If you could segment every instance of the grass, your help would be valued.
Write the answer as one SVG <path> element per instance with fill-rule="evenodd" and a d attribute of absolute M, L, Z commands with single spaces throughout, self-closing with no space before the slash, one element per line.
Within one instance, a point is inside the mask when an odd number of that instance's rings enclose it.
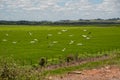
<path fill-rule="evenodd" d="M 11 57 L 7 57 L 3 58 L 5 57 L 0 57 L 0 80 L 44 80 L 44 75 L 41 74 L 41 71 L 35 69 L 31 67 L 23 66 L 20 65 L 16 63 L 16 61 Z"/>
<path fill-rule="evenodd" d="M 42 69 L 38 67 L 39 68 L 27 66 L 22 66 L 16 63 L 16 61 L 11 57 L 0 57 L 0 80 L 46 80 L 47 76 L 55 75 L 59 75 L 63 74 L 62 75 L 68 72 L 76 70 L 80 70 L 89 69 L 102 67 L 106 65 L 116 65 L 120 66 L 120 51 L 113 51 L 109 53 L 111 54 L 107 55 L 111 58 L 105 60 L 92 62 L 85 63 L 77 66 L 65 67 L 64 67 L 57 69 L 49 70 L 45 70 L 44 68 Z"/>
<path fill-rule="evenodd" d="M 120 52 L 116 52 L 118 53 L 112 53 L 109 55 L 113 57 L 112 58 L 104 60 L 92 62 L 85 63 L 77 66 L 63 67 L 58 69 L 45 71 L 44 74 L 47 75 L 59 75 L 69 73 L 67 72 L 78 70 L 76 71 L 81 70 L 81 71 L 84 70 L 91 69 L 105 67 L 103 66 L 114 65 L 120 67 Z M 117 56 L 114 56 L 115 55 Z"/>
<path fill-rule="evenodd" d="M 17 60 L 23 61 L 27 64 L 30 64 L 32 60 L 33 63 L 38 63 L 40 57 L 45 57 L 49 58 L 61 56 L 65 56 L 69 54 L 79 54 L 80 57 L 91 57 L 99 55 L 102 55 L 103 50 L 104 51 L 108 51 L 116 49 L 120 49 L 120 29 L 118 26 L 116 27 L 113 25 L 109 27 L 109 25 L 106 25 L 106 27 L 97 27 L 96 25 L 90 26 L 76 26 L 78 27 L 72 26 L 69 27 L 65 26 L 53 26 L 55 27 L 49 26 L 36 26 L 14 25 L 0 25 L 0 56 L 11 56 L 11 55 Z M 81 35 L 88 35 L 89 32 L 91 32 L 91 34 L 89 34 L 90 40 L 88 40 L 82 37 Z M 48 46 L 54 41 L 58 41 L 58 43 L 48 48 Z M 34 39 L 38 39 L 38 41 L 36 43 L 32 44 L 29 42 L 33 40 Z M 69 45 L 69 42 L 72 40 L 76 41 L 71 45 Z M 79 43 L 81 43 L 84 45 L 80 46 L 76 45 Z M 64 29 L 69 31 L 64 32 L 60 31 Z M 47 38 L 48 33 L 53 35 Z M 15 41 L 18 42 L 15 44 L 11 43 Z M 63 53 L 62 49 L 63 49 L 66 48 L 66 49 Z M 30 37 L 29 32 L 33 34 Z M 8 40 L 5 42 L 2 40 L 4 39 Z M 62 34 L 58 34 L 58 32 L 62 32 Z M 86 32 L 82 31 L 84 30 L 88 30 Z M 70 35 L 74 35 L 72 37 L 68 36 Z M 5 35 L 8 34 L 8 36 Z"/>

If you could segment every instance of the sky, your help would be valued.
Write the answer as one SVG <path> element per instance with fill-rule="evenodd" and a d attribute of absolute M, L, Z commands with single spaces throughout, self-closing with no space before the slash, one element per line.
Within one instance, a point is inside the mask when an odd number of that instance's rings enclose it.
<path fill-rule="evenodd" d="M 92 19 L 101 18 L 105 19 L 112 18 L 120 17 L 120 0 L 0 0 L 0 20 L 21 20 L 38 21 L 46 20 L 50 21 L 65 20 L 69 20 L 86 19 Z"/>

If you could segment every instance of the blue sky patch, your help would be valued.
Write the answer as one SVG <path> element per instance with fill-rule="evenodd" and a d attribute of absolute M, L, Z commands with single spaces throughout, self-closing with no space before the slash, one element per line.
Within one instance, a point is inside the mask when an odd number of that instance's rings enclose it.
<path fill-rule="evenodd" d="M 62 7 L 63 5 L 64 7 L 66 3 L 70 1 L 71 0 L 61 0 L 56 4 Z"/>
<path fill-rule="evenodd" d="M 88 1 L 94 4 L 99 4 L 103 2 L 103 0 L 90 0 Z"/>

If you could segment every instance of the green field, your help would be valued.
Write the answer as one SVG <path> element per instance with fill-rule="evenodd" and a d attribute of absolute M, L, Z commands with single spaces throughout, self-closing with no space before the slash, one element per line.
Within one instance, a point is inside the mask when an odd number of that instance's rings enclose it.
<path fill-rule="evenodd" d="M 116 49 L 120 49 L 120 29 L 119 27 L 111 26 L 110 27 L 106 25 L 106 27 L 89 26 L 84 27 L 80 26 L 75 27 L 73 26 L 69 27 L 59 26 L 60 27 L 56 26 L 52 27 L 53 26 L 20 26 L 6 25 L 1 25 L 0 28 L 0 56 L 10 56 L 12 55 L 15 59 L 24 60 L 28 62 L 31 60 L 36 63 L 38 60 L 39 62 L 40 57 L 45 57 L 50 58 L 54 57 L 63 56 L 70 54 L 79 54 L 79 56 L 89 56 L 89 57 L 93 56 L 102 55 L 102 53 L 100 52 L 107 51 L 108 51 Z"/>

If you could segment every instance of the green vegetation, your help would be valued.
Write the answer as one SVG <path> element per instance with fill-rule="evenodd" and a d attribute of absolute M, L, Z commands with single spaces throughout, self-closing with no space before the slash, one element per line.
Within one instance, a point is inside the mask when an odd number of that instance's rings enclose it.
<path fill-rule="evenodd" d="M 17 62 L 11 57 L 6 57 L 8 58 L 2 57 L 0 57 L 0 80 L 48 80 L 48 77 L 47 76 L 64 74 L 70 72 L 70 71 L 81 70 L 88 69 L 99 68 L 104 66 L 113 65 L 120 66 L 120 51 L 118 50 L 113 51 L 109 52 L 108 56 L 110 57 L 108 59 L 100 60 L 97 61 L 97 60 L 90 62 L 83 63 L 79 65 L 75 66 L 70 66 L 58 68 L 56 69 L 48 70 L 45 68 L 36 67 L 34 66 L 35 67 L 29 66 L 22 66 L 17 63 L 19 62 Z"/>
<path fill-rule="evenodd" d="M 89 62 L 76 66 L 64 67 L 53 70 L 49 70 L 44 72 L 44 74 L 49 75 L 59 75 L 57 74 L 61 75 L 59 74 L 65 74 L 71 71 L 79 70 L 83 70 L 87 69 L 85 70 L 90 69 L 99 68 L 110 65 L 110 66 L 113 65 L 120 67 L 120 51 L 116 51 L 114 52 L 115 51 L 111 52 L 109 56 L 111 56 L 111 58 L 104 60 L 97 61 Z"/>
<path fill-rule="evenodd" d="M 44 80 L 45 76 L 60 74 L 66 73 L 70 71 L 87 69 L 96 68 L 107 65 L 120 65 L 120 29 L 120 25 L 102 25 L 72 26 L 66 26 L 68 25 L 62 26 L 38 26 L 12 25 L 0 25 L 0 79 L 5 80 Z M 95 58 L 98 59 L 99 57 L 103 57 L 105 56 L 110 57 L 102 60 L 94 60 L 90 62 L 83 63 L 80 65 L 76 65 L 70 66 L 68 65 L 74 62 L 80 62 L 79 60 L 87 60 Z M 52 66 L 57 66 L 53 64 L 58 64 L 56 65 L 60 67 L 54 68 L 49 68 Z M 65 67 L 61 66 L 65 64 Z"/>
<path fill-rule="evenodd" d="M 0 57 L 0 80 L 44 80 L 43 77 L 44 79 L 44 75 L 42 75 L 40 70 L 36 70 L 35 68 L 25 66 L 21 66 L 18 64 L 16 62 L 12 57 L 6 57 L 8 58 L 2 57 Z"/>
<path fill-rule="evenodd" d="M 18 25 L 20 26 L 14 25 L 16 26 L 8 25 L 1 25 L 0 28 L 0 56 L 10 56 L 12 55 L 14 59 L 15 59 L 25 63 L 23 64 L 38 64 L 41 57 L 47 57 L 49 60 L 50 62 L 50 58 L 59 57 L 59 56 L 64 57 L 70 54 L 78 54 L 78 56 L 82 58 L 85 57 L 91 57 L 105 55 L 101 52 L 106 51 L 111 51 L 115 49 L 120 49 L 120 28 L 113 25 L 114 26 L 109 27 L 109 25 L 106 25 L 106 27 L 88 26 L 90 27 L 84 26 L 85 27 L 80 26 L 74 27 L 75 26 L 68 27 L 70 26 L 66 27 L 62 26 L 63 27 L 53 26 L 55 27 L 49 26 L 28 26 Z M 87 37 L 84 37 L 85 34 Z"/>

